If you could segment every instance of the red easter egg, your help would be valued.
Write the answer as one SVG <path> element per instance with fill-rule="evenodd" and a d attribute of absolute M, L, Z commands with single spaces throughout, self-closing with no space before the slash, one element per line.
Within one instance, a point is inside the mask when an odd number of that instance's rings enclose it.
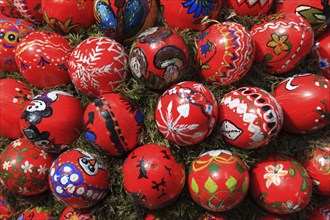
<path fill-rule="evenodd" d="M 123 45 L 110 38 L 102 37 L 91 37 L 82 42 L 73 50 L 69 59 L 69 71 L 71 79 L 75 86 L 82 92 L 87 95 L 96 96 L 109 92 L 113 92 L 116 87 L 127 79 L 129 74 L 128 65 L 128 56 Z"/>
<path fill-rule="evenodd" d="M 191 146 L 200 142 L 210 135 L 214 129 L 217 122 L 218 110 L 217 102 L 212 92 L 204 85 L 200 83 L 189 81 L 185 81 L 174 85 L 163 93 L 163 95 L 159 98 L 155 112 L 156 123 L 159 131 L 165 138 L 178 145 L 183 146 Z"/>
<path fill-rule="evenodd" d="M 308 173 L 311 178 L 314 188 L 314 192 L 323 196 L 330 196 L 330 143 L 327 147 L 323 148 L 317 148 L 313 150 L 309 156 L 308 160 L 306 160 L 303 164 Z"/>
<path fill-rule="evenodd" d="M 16 49 L 15 58 L 18 68 L 24 77 L 32 84 L 40 88 L 50 87 L 62 84 L 66 84 L 70 83 L 70 78 L 68 73 L 67 62 L 70 56 L 72 49 L 68 41 L 62 36 L 53 32 L 43 31 L 35 31 L 26 37 L 18 44 Z"/>
<path fill-rule="evenodd" d="M 289 133 L 300 134 L 313 132 L 324 127 L 330 123 L 330 83 L 325 77 L 312 74 L 302 74 L 300 75 L 296 75 L 288 78 L 278 85 L 274 92 L 274 96 L 282 108 L 284 118 L 283 129 Z"/>
<path fill-rule="evenodd" d="M 19 16 L 19 13 L 13 5 L 13 4 L 12 0 L 1 0 L 0 3 L 0 19 L 7 17 L 16 18 L 20 17 Z"/>
<path fill-rule="evenodd" d="M 12 18 L 0 18 L 0 72 L 5 71 L 12 71 L 17 68 L 15 60 L 15 54 L 16 48 L 20 40 L 25 36 L 36 29 L 35 25 L 23 20 Z"/>
<path fill-rule="evenodd" d="M 54 218 L 51 214 L 49 210 L 46 209 L 48 208 L 42 207 L 36 207 L 32 209 L 28 209 L 24 211 L 20 216 L 19 214 L 18 220 L 53 220 Z"/>
<path fill-rule="evenodd" d="M 225 22 L 212 25 L 202 32 L 197 41 L 197 67 L 202 78 L 215 85 L 222 86 L 230 84 L 239 80 L 245 76 L 250 69 L 253 63 L 255 54 L 254 41 L 248 31 L 243 25 L 233 22 Z"/>
<path fill-rule="evenodd" d="M 197 159 L 192 162 L 189 173 L 188 180 L 188 186 L 191 197 L 197 204 L 210 211 L 217 212 L 221 212 L 226 211 L 235 207 L 242 201 L 248 192 L 249 184 L 249 174 L 248 169 L 243 161 L 237 156 L 226 150 L 212 150 L 200 155 Z"/>
<path fill-rule="evenodd" d="M 43 0 L 12 0 L 13 2 L 13 4 L 16 9 L 20 14 L 23 17 L 27 20 L 33 23 L 38 24 L 42 24 L 43 22 L 43 17 L 41 7 L 41 1 Z"/>
<path fill-rule="evenodd" d="M 265 14 L 268 12 L 272 5 L 274 1 L 275 0 L 225 0 L 227 7 L 235 10 L 236 14 L 242 16 L 247 15 L 252 16 L 256 16 L 261 14 Z"/>
<path fill-rule="evenodd" d="M 171 154 L 170 149 L 156 144 L 147 144 L 133 150 L 129 155 L 123 165 L 122 171 L 124 180 L 123 187 L 130 198 L 140 205 L 149 209 L 157 209 L 162 208 L 174 202 L 181 192 L 185 183 L 185 173 L 184 164 L 176 162 L 175 157 Z"/>
<path fill-rule="evenodd" d="M 250 193 L 255 202 L 263 208 L 272 213 L 279 214 L 289 214 L 297 212 L 301 210 L 307 206 L 311 198 L 312 192 L 312 184 L 309 175 L 302 165 L 292 158 L 286 155 L 280 154 L 272 155 L 267 158 L 260 161 L 250 171 L 250 178 L 251 182 Z"/>
<path fill-rule="evenodd" d="M 135 78 L 140 82 L 152 89 L 156 89 L 160 90 L 165 89 L 169 86 L 179 81 L 185 68 L 186 68 L 189 60 L 188 49 L 182 37 L 172 29 L 167 27 L 153 27 L 146 30 L 140 34 L 132 45 L 129 56 L 130 68 Z"/>
<path fill-rule="evenodd" d="M 50 188 L 52 192 L 58 200 L 75 209 L 83 209 L 94 205 L 102 200 L 106 196 L 110 182 L 109 177 L 110 172 L 103 160 L 96 155 L 85 151 L 79 148 L 67 151 L 59 155 L 50 168 L 49 181 Z"/>
<path fill-rule="evenodd" d="M 250 32 L 255 42 L 256 50 L 256 54 L 255 61 L 265 64 L 265 71 L 274 74 L 281 74 L 293 69 L 294 67 L 298 65 L 299 61 L 311 51 L 314 41 L 314 34 L 312 29 L 308 22 L 305 19 L 298 15 L 292 14 L 272 14 L 260 20 L 252 27 Z"/>
<path fill-rule="evenodd" d="M 69 206 L 62 212 L 58 220 L 95 220 L 95 218 L 91 215 L 89 210 L 83 209 L 76 209 Z"/>
<path fill-rule="evenodd" d="M 212 214 L 205 214 L 201 216 L 197 219 L 200 220 L 228 220 L 229 218 L 223 215 L 219 214 L 214 215 Z"/>
<path fill-rule="evenodd" d="M 14 209 L 6 202 L 5 198 L 1 195 L 0 196 L 0 219 L 3 220 L 10 220 L 12 216 L 14 213 Z"/>
<path fill-rule="evenodd" d="M 68 93 L 60 91 L 52 91 L 50 92 L 45 92 L 40 95 L 34 97 L 31 102 L 27 104 L 21 117 L 20 125 L 24 135 L 35 145 L 43 149 L 48 152 L 58 153 L 63 148 L 73 143 L 79 136 L 82 129 L 82 119 L 84 110 L 79 99 L 74 97 Z"/>
<path fill-rule="evenodd" d="M 222 99 L 220 104 L 219 113 L 220 130 L 225 141 L 236 147 L 243 149 L 254 149 L 262 147 L 266 145 L 275 138 L 281 129 L 283 121 L 283 114 L 280 106 L 273 96 L 267 92 L 259 88 L 253 87 L 242 87 L 226 94 Z"/>
<path fill-rule="evenodd" d="M 112 37 L 120 42 L 128 44 L 135 40 L 136 36 L 148 28 L 156 25 L 158 20 L 158 5 L 156 0 L 140 1 L 132 1 L 126 0 L 122 1 L 114 0 L 94 0 L 94 15 L 96 19 L 96 24 L 100 29 L 105 31 L 108 36 Z"/>
<path fill-rule="evenodd" d="M 21 133 L 20 127 L 19 123 L 21 115 L 26 104 L 28 102 L 32 99 L 32 94 L 29 87 L 26 83 L 10 78 L 0 79 L 0 106 L 2 106 L 0 109 L 0 137 L 6 137 L 12 139 L 17 139 Z"/>
<path fill-rule="evenodd" d="M 87 30 L 90 27 L 95 23 L 94 13 L 93 0 L 41 0 L 41 7 L 43 14 L 44 21 L 55 31 L 62 34 L 66 34 L 70 32 L 75 32 Z"/>
<path fill-rule="evenodd" d="M 37 147 L 30 143 L 28 139 L 22 138 L 14 141 L 4 149 L 0 156 L 0 177 L 3 182 L 3 185 L 10 191 L 17 194 L 27 196 L 32 195 L 36 195 L 45 192 L 48 188 L 48 184 L 47 180 L 48 174 L 49 169 L 54 159 L 51 155 L 48 154 L 43 150 Z"/>
<path fill-rule="evenodd" d="M 211 19 L 217 20 L 219 15 L 222 4 L 222 0 L 203 0 L 199 1 L 191 0 L 160 0 L 160 3 L 162 11 L 163 18 L 170 27 L 174 28 L 178 28 L 181 30 L 188 29 L 197 30 L 201 30 L 201 25 L 202 19 L 207 16 Z"/>
<path fill-rule="evenodd" d="M 319 66 L 323 75 L 328 79 L 330 80 L 330 29 L 317 38 L 315 42 L 312 50 L 312 54 L 314 58 L 314 59 L 318 60 Z"/>
<path fill-rule="evenodd" d="M 329 220 L 330 218 L 330 203 L 329 201 L 322 204 L 321 204 L 319 208 L 315 208 L 308 212 L 307 215 L 307 220 Z"/>

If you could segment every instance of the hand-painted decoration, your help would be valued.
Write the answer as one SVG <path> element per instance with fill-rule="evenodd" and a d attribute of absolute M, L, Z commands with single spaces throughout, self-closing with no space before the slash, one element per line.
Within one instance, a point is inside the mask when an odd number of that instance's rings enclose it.
<path fill-rule="evenodd" d="M 255 42 L 256 50 L 256 54 L 255 61 L 265 64 L 265 71 L 274 74 L 281 74 L 293 69 L 294 67 L 298 65 L 299 61 L 307 55 L 311 51 L 314 41 L 314 34 L 312 29 L 308 22 L 305 19 L 298 15 L 292 14 L 272 14 L 260 20 L 252 27 L 250 32 Z"/>
<path fill-rule="evenodd" d="M 175 201 L 181 192 L 184 186 L 186 177 L 185 173 L 184 164 L 176 162 L 175 158 L 171 153 L 169 148 L 154 144 L 147 144 L 137 148 L 130 153 L 125 162 L 122 169 L 124 180 L 123 187 L 130 198 L 140 205 L 149 209 L 156 209 L 163 208 Z"/>
<path fill-rule="evenodd" d="M 46 207 L 39 207 L 39 206 L 32 209 L 28 209 L 23 212 L 17 219 L 18 220 L 53 220 L 54 218 L 51 214 L 49 210 L 48 211 Z"/>
<path fill-rule="evenodd" d="M 0 156 L 0 178 L 5 188 L 12 192 L 17 194 L 26 196 L 35 195 L 45 192 L 48 188 L 48 172 L 54 158 L 43 150 L 37 147 L 30 143 L 28 139 L 22 138 L 14 141 L 9 145 L 5 148 Z"/>
<path fill-rule="evenodd" d="M 19 16 L 19 13 L 13 5 L 13 4 L 12 0 L 0 0 L 0 19 L 7 17 L 16 18 L 20 17 Z"/>
<path fill-rule="evenodd" d="M 242 16 L 247 15 L 251 16 L 255 16 L 267 13 L 271 7 L 274 1 L 275 0 L 225 0 L 226 4 L 227 7 L 235 10 L 236 14 Z"/>
<path fill-rule="evenodd" d="M 197 67 L 202 78 L 215 85 L 222 86 L 230 84 L 239 80 L 245 76 L 250 69 L 253 63 L 255 54 L 254 41 L 248 31 L 243 25 L 233 22 L 222 22 L 224 23 L 214 24 L 203 31 L 197 40 Z"/>
<path fill-rule="evenodd" d="M 59 155 L 59 157 L 55 160 L 50 169 L 49 182 L 51 191 L 55 195 L 57 199 L 69 206 L 76 209 L 83 209 L 94 205 L 100 201 L 106 196 L 110 182 L 109 177 L 108 179 L 110 173 L 108 168 L 102 159 L 93 154 L 86 152 L 79 148 L 67 151 Z"/>
<path fill-rule="evenodd" d="M 27 20 L 33 23 L 38 24 L 43 24 L 43 17 L 41 8 L 41 4 L 42 0 L 12 0 L 13 2 L 13 4 L 16 9 L 20 14 L 23 17 Z"/>
<path fill-rule="evenodd" d="M 312 50 L 312 54 L 315 59 L 318 60 L 319 66 L 320 69 L 323 75 L 329 80 L 330 80 L 330 33 L 330 29 L 317 38 L 315 42 Z"/>
<path fill-rule="evenodd" d="M 93 0 L 42 0 L 41 7 L 43 14 L 44 21 L 56 32 L 62 34 L 67 34 L 70 32 L 75 32 L 87 30 L 91 26 L 95 23 L 94 12 L 93 6 L 94 2 Z"/>
<path fill-rule="evenodd" d="M 307 220 L 329 220 L 330 216 L 330 202 L 328 201 L 326 201 L 318 207 L 317 208 L 315 207 L 310 211 L 308 211 L 307 216 Z"/>
<path fill-rule="evenodd" d="M 24 38 L 17 46 L 15 54 L 15 59 L 19 70 L 25 78 L 27 80 L 32 84 L 40 88 L 51 87 L 58 85 L 70 83 L 70 78 L 68 72 L 68 65 L 67 63 L 71 53 L 72 49 L 68 41 L 62 36 L 53 32 L 43 31 L 35 31 Z"/>
<path fill-rule="evenodd" d="M 187 81 L 176 84 L 165 91 L 158 101 L 156 108 L 155 115 L 156 122 L 158 129 L 165 138 L 178 145 L 183 146 L 191 146 L 200 142 L 210 135 L 214 129 L 217 122 L 218 114 L 218 107 L 217 102 L 213 94 L 205 85 L 196 82 L 188 81 Z"/>
<path fill-rule="evenodd" d="M 320 195 L 325 196 L 330 196 L 330 143 L 329 145 L 323 148 L 317 148 L 313 150 L 309 156 L 309 157 L 303 164 L 308 173 L 311 178 L 314 188 L 314 192 Z"/>
<path fill-rule="evenodd" d="M 226 216 L 221 214 L 212 214 L 208 213 L 206 214 L 205 214 L 199 217 L 198 220 L 228 220 L 230 219 Z"/>
<path fill-rule="evenodd" d="M 127 79 L 129 75 L 128 56 L 123 45 L 110 38 L 102 37 L 91 37 L 80 43 L 72 52 L 69 61 L 69 73 L 72 81 L 79 90 L 85 94 L 93 96 L 98 96 L 105 93 L 113 92 L 116 87 Z"/>
<path fill-rule="evenodd" d="M 285 80 L 275 89 L 274 96 L 282 108 L 284 117 L 283 129 L 289 133 L 300 134 L 313 132 L 324 127 L 330 123 L 330 83 L 325 77 L 307 73 L 307 74 L 296 75 Z"/>
<path fill-rule="evenodd" d="M 14 211 L 13 207 L 9 206 L 11 205 L 7 203 L 5 199 L 1 194 L 0 196 L 0 219 L 5 220 L 10 220 L 14 213 Z"/>
<path fill-rule="evenodd" d="M 207 16 L 211 19 L 217 20 L 219 15 L 222 4 L 222 0 L 183 0 L 185 1 L 179 0 L 160 0 L 161 9 L 163 18 L 169 26 L 173 28 L 177 28 L 181 30 L 187 29 L 196 30 L 201 30 L 201 20 Z"/>
<path fill-rule="evenodd" d="M 12 18 L 0 18 L 0 72 L 5 71 L 12 71 L 17 68 L 15 60 L 15 54 L 16 48 L 20 39 L 24 37 L 28 34 L 36 29 L 36 26 L 26 21 L 18 19 Z"/>
<path fill-rule="evenodd" d="M 130 68 L 135 78 L 149 88 L 158 90 L 162 90 L 175 83 L 180 80 L 189 60 L 188 49 L 182 37 L 173 30 L 173 29 L 165 27 L 152 27 L 141 33 L 132 45 L 129 56 Z"/>
<path fill-rule="evenodd" d="M 139 140 L 139 136 L 143 128 L 144 120 L 142 112 L 136 104 L 131 102 L 123 95 L 115 93 L 108 93 L 101 96 L 88 105 L 85 111 L 84 116 L 85 137 L 96 147 L 107 154 L 114 156 L 121 156 L 135 148 L 137 145 Z"/>
<path fill-rule="evenodd" d="M 120 42 L 124 42 L 124 44 L 128 44 L 135 40 L 136 36 L 145 30 L 150 27 L 155 26 L 158 20 L 158 5 L 156 0 L 123 0 L 125 1 L 117 0 L 94 0 L 94 15 L 96 19 L 96 24 L 101 30 L 105 30 L 108 36 L 114 38 Z"/>
<path fill-rule="evenodd" d="M 280 106 L 273 96 L 267 92 L 259 88 L 253 87 L 243 87 L 230 92 L 225 95 L 221 101 L 219 113 L 220 130 L 225 141 L 236 147 L 243 149 L 254 149 L 262 147 L 266 145 L 275 138 L 281 129 L 283 121 L 283 114 Z"/>
<path fill-rule="evenodd" d="M 309 175 L 302 165 L 292 158 L 286 155 L 280 154 L 270 156 L 266 159 L 259 161 L 250 172 L 251 183 L 250 194 L 257 204 L 269 212 L 277 214 L 289 214 L 297 212 L 306 207 L 310 201 L 312 192 L 312 184 Z"/>
<path fill-rule="evenodd" d="M 237 156 L 226 150 L 212 150 L 214 151 L 209 151 L 199 156 L 191 165 L 188 178 L 188 186 L 191 197 L 197 204 L 210 211 L 217 212 L 221 212 L 229 210 L 237 206 L 244 198 L 248 192 L 249 184 L 249 172 L 244 162 Z"/>
<path fill-rule="evenodd" d="M 68 93 L 60 91 L 53 91 L 49 92 L 46 92 L 40 95 L 35 96 L 29 104 L 27 104 L 21 117 L 20 124 L 22 132 L 33 144 L 48 152 L 57 153 L 64 148 L 73 143 L 80 134 L 82 127 L 82 119 L 84 110 L 79 99 L 74 97 Z"/>
<path fill-rule="evenodd" d="M 69 206 L 62 212 L 58 220 L 96 220 L 95 218 L 91 216 L 90 211 L 85 209 L 75 209 Z"/>
<path fill-rule="evenodd" d="M 12 139 L 17 139 L 21 133 L 19 122 L 20 121 L 20 117 L 26 104 L 32 100 L 32 94 L 28 85 L 26 83 L 13 79 L 7 78 L 5 79 L 0 79 L 0 107 L 1 105 L 0 112 L 0 137 L 6 137 Z"/>

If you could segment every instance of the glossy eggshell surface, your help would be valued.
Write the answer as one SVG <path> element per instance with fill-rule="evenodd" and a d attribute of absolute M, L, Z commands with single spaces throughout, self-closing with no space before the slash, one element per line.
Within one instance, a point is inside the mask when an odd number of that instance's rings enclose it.
<path fill-rule="evenodd" d="M 120 156 L 130 151 L 137 146 L 139 139 L 139 134 L 141 133 L 143 125 L 143 116 L 141 111 L 138 106 L 130 101 L 123 95 L 115 93 L 109 93 L 101 96 L 88 105 L 84 113 L 85 135 L 88 140 L 101 151 L 113 156 Z"/>
<path fill-rule="evenodd" d="M 289 133 L 300 134 L 313 132 L 324 127 L 330 123 L 330 83 L 325 77 L 312 74 L 302 74 L 301 75 L 297 75 L 288 78 L 278 85 L 274 92 L 274 96 L 282 108 L 284 117 L 283 129 Z"/>
<path fill-rule="evenodd" d="M 29 87 L 26 83 L 13 79 L 8 78 L 4 79 L 0 79 L 0 107 L 1 105 L 0 112 L 0 137 L 6 137 L 12 139 L 17 139 L 21 133 L 20 127 L 20 123 L 19 123 L 21 115 L 25 106 L 32 98 L 32 94 Z"/>
<path fill-rule="evenodd" d="M 17 194 L 27 196 L 32 195 L 36 195 L 45 192 L 48 188 L 48 183 L 47 178 L 49 169 L 54 159 L 51 155 L 48 154 L 43 150 L 35 146 L 29 142 L 29 140 L 22 138 L 14 141 L 4 149 L 0 156 L 0 177 L 3 182 L 3 185 L 10 191 Z"/>
<path fill-rule="evenodd" d="M 7 203 L 5 198 L 1 195 L 0 196 L 0 219 L 4 220 L 8 220 L 12 218 L 11 217 L 14 213 L 14 209 Z"/>
<path fill-rule="evenodd" d="M 281 107 L 272 95 L 262 89 L 255 87 L 242 87 L 228 93 L 222 98 L 219 109 L 219 116 L 220 130 L 225 141 L 234 146 L 243 149 L 256 149 L 266 145 L 275 138 L 281 129 L 283 121 L 283 115 Z"/>
<path fill-rule="evenodd" d="M 125 162 L 122 169 L 124 179 L 124 183 L 123 185 L 126 192 L 130 198 L 140 205 L 149 209 L 157 209 L 162 208 L 174 202 L 181 192 L 184 186 L 186 177 L 183 163 L 177 163 L 173 155 L 171 154 L 170 149 L 156 144 L 147 144 L 137 148 L 130 153 Z"/>
<path fill-rule="evenodd" d="M 179 81 L 189 61 L 188 49 L 183 38 L 171 28 L 165 27 L 153 27 L 146 30 L 139 35 L 132 45 L 129 56 L 130 68 L 133 75 L 137 80 L 149 88 L 153 89 L 162 90 Z"/>
<path fill-rule="evenodd" d="M 79 136 L 82 129 L 82 121 L 84 110 L 79 99 L 66 92 L 60 91 L 53 91 L 49 92 L 45 92 L 33 98 L 31 102 L 27 104 L 21 116 L 20 125 L 22 132 L 32 143 L 48 152 L 58 153 L 61 149 L 73 143 Z"/>
<path fill-rule="evenodd" d="M 164 137 L 173 143 L 182 146 L 191 146 L 200 142 L 210 135 L 214 129 L 217 122 L 218 110 L 217 102 L 212 92 L 203 84 L 191 81 L 185 81 L 174 85 L 163 93 L 157 103 L 155 114 L 156 123 L 159 131 Z"/>
<path fill-rule="evenodd" d="M 17 46 L 15 54 L 15 59 L 19 70 L 28 82 L 40 88 L 51 87 L 58 85 L 67 84 L 71 81 L 68 73 L 67 62 L 71 53 L 72 49 L 68 41 L 63 36 L 53 32 L 43 31 L 36 31 L 23 38 Z"/>
<path fill-rule="evenodd" d="M 261 14 L 265 14 L 268 12 L 272 5 L 274 1 L 275 0 L 225 0 L 226 6 L 235 10 L 236 14 L 242 16 L 247 15 L 252 16 L 256 16 Z"/>
<path fill-rule="evenodd" d="M 42 24 L 43 22 L 43 17 L 41 8 L 41 4 L 42 0 L 13 0 L 13 4 L 16 9 L 20 14 L 23 17 L 27 20 L 33 23 L 38 24 Z"/>
<path fill-rule="evenodd" d="M 128 59 L 128 55 L 125 50 L 124 46 L 113 39 L 105 37 L 91 37 L 81 42 L 72 52 L 69 61 L 69 74 L 74 85 L 83 93 L 92 96 L 98 96 L 105 93 L 112 92 L 116 87 L 127 79 L 129 75 Z"/>
<path fill-rule="evenodd" d="M 307 55 L 311 51 L 314 41 L 314 34 L 312 29 L 308 22 L 305 19 L 298 15 L 292 14 L 272 14 L 256 22 L 252 27 L 250 32 L 255 43 L 256 49 L 256 54 L 255 61 L 265 64 L 265 71 L 274 74 L 281 74 L 291 70 L 298 65 L 299 61 Z"/>
<path fill-rule="evenodd" d="M 238 156 L 234 155 L 229 151 L 223 150 L 216 150 L 212 151 L 209 151 L 199 156 L 199 158 L 192 162 L 189 173 L 188 180 L 188 186 L 191 197 L 197 204 L 210 211 L 219 212 L 226 211 L 235 207 L 242 201 L 248 192 L 249 184 L 249 175 L 248 170 L 245 164 Z"/>
<path fill-rule="evenodd" d="M 279 214 L 289 214 L 297 212 L 306 207 L 310 201 L 312 193 L 312 183 L 307 172 L 301 164 L 294 159 L 286 155 L 280 154 L 270 155 L 267 159 L 260 160 L 250 171 L 250 180 L 251 182 L 250 193 L 255 202 L 263 208 L 272 213 Z"/>
<path fill-rule="evenodd" d="M 89 210 L 79 209 L 75 209 L 69 206 L 62 212 L 58 220 L 94 220 L 96 219 L 89 214 L 90 211 Z"/>
<path fill-rule="evenodd" d="M 49 181 L 50 188 L 52 192 L 58 200 L 73 208 L 82 209 L 92 206 L 99 202 L 106 196 L 110 182 L 109 178 L 109 170 L 103 161 L 95 155 L 87 152 L 79 148 L 67 151 L 59 155 L 50 168 Z"/>
<path fill-rule="evenodd" d="M 42 207 L 36 207 L 32 209 L 28 209 L 24 211 L 20 216 L 19 214 L 18 220 L 50 220 L 54 219 L 53 215 L 52 217 L 50 211 L 46 210 L 46 208 Z"/>
<path fill-rule="evenodd" d="M 330 80 L 330 29 L 317 38 L 314 44 L 312 52 L 313 57 L 318 61 L 319 65 L 319 67 L 323 75 L 329 80 Z"/>
<path fill-rule="evenodd" d="M 200 76 L 207 81 L 215 85 L 222 86 L 230 84 L 239 80 L 245 76 L 253 64 L 255 53 L 254 41 L 248 31 L 243 25 L 233 22 L 224 22 L 222 23 L 212 25 L 202 32 L 197 41 L 197 67 L 199 70 Z"/>

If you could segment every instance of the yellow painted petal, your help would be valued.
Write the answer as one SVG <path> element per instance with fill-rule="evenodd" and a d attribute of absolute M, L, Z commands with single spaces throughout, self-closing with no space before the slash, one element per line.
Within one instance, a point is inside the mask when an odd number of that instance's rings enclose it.
<path fill-rule="evenodd" d="M 280 176 L 286 176 L 288 173 L 288 171 L 284 170 L 280 170 L 277 174 Z"/>
<path fill-rule="evenodd" d="M 285 51 L 287 51 L 289 48 L 289 46 L 284 43 L 283 42 L 281 49 Z"/>
<path fill-rule="evenodd" d="M 271 37 L 275 42 L 279 42 L 279 39 L 278 34 L 277 36 L 274 32 L 272 35 L 271 33 Z"/>
<path fill-rule="evenodd" d="M 288 38 L 288 36 L 286 35 L 282 35 L 279 40 L 281 43 L 285 42 Z"/>
<path fill-rule="evenodd" d="M 269 165 L 265 167 L 265 170 L 269 173 L 273 173 L 275 169 L 275 167 L 271 165 Z"/>
<path fill-rule="evenodd" d="M 281 49 L 279 46 L 276 46 L 274 49 L 275 54 L 278 55 L 280 54 L 282 50 Z"/>
<path fill-rule="evenodd" d="M 267 44 L 267 46 L 272 47 L 276 47 L 277 45 L 278 44 L 274 41 L 269 41 Z"/>

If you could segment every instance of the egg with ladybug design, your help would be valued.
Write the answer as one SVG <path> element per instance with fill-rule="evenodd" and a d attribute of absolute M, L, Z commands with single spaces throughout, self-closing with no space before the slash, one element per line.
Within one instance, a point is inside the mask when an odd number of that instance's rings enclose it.
<path fill-rule="evenodd" d="M 43 24 L 43 17 L 41 8 L 41 4 L 42 0 L 12 0 L 13 2 L 13 4 L 16 9 L 20 14 L 23 17 L 27 20 L 33 23 L 38 24 Z"/>
<path fill-rule="evenodd" d="M 6 199 L 1 195 L 0 196 L 0 219 L 6 220 L 9 219 L 13 216 L 14 212 L 14 210 L 11 205 L 7 203 Z"/>
<path fill-rule="evenodd" d="M 43 150 L 31 144 L 29 140 L 25 138 L 21 138 L 23 139 L 18 139 L 10 143 L 3 151 L 0 156 L 0 178 L 5 188 L 12 192 L 17 194 L 26 196 L 35 195 L 45 192 L 48 188 L 47 179 L 48 181 L 48 172 L 54 158 Z"/>
<path fill-rule="evenodd" d="M 204 153 L 191 163 L 188 179 L 188 187 L 191 198 L 200 206 L 210 211 L 217 212 L 221 212 L 229 210 L 237 206 L 244 198 L 248 192 L 249 184 L 249 172 L 244 162 L 237 156 L 226 150 L 215 150 Z"/>
<path fill-rule="evenodd" d="M 82 129 L 82 121 L 84 110 L 79 99 L 66 92 L 54 90 L 56 91 L 45 92 L 34 97 L 31 102 L 27 104 L 21 116 L 20 125 L 22 132 L 32 143 L 48 152 L 57 153 L 62 149 L 73 143 L 79 136 Z"/>
<path fill-rule="evenodd" d="M 116 87 L 127 80 L 129 76 L 128 55 L 123 45 L 113 39 L 105 37 L 91 37 L 82 42 L 73 50 L 69 59 L 69 73 L 72 81 L 76 88 L 77 88 L 83 93 L 92 96 L 98 96 L 105 93 L 113 92 Z"/>
<path fill-rule="evenodd" d="M 62 34 L 67 34 L 71 32 L 81 32 L 88 29 L 90 27 L 95 23 L 94 12 L 93 6 L 95 1 L 91 0 L 41 0 L 41 9 L 43 13 L 43 18 L 46 23 L 56 32 Z"/>
<path fill-rule="evenodd" d="M 120 94 L 114 93 L 107 93 L 97 98 L 91 103 L 87 107 L 84 114 L 85 137 L 95 146 L 100 150 L 112 156 L 121 156 L 135 148 L 138 144 L 139 136 L 143 127 L 143 114 L 137 105 L 129 100 L 128 98 Z"/>
<path fill-rule="evenodd" d="M 226 6 L 229 8 L 234 9 L 237 15 L 244 16 L 244 15 L 255 16 L 267 13 L 271 7 L 274 1 L 275 0 L 225 0 Z"/>
<path fill-rule="evenodd" d="M 329 81 L 330 79 L 330 33 L 330 29 L 324 33 L 317 38 L 314 44 L 312 51 L 313 58 L 317 60 L 319 64 L 319 67 L 324 77 L 325 76 Z"/>
<path fill-rule="evenodd" d="M 0 106 L 4 106 L 0 110 L 0 137 L 6 137 L 12 139 L 17 139 L 21 133 L 20 126 L 20 117 L 26 104 L 32 100 L 32 94 L 28 85 L 21 81 L 9 78 L 4 79 L 0 79 Z"/>
<path fill-rule="evenodd" d="M 35 31 L 24 38 L 17 46 L 15 54 L 15 58 L 18 68 L 27 81 L 40 88 L 51 87 L 58 85 L 66 84 L 70 83 L 70 78 L 68 72 L 68 60 L 71 53 L 72 49 L 68 41 L 63 36 L 53 32 L 43 31 Z"/>
<path fill-rule="evenodd" d="M 94 205 L 102 200 L 106 196 L 110 182 L 109 177 L 110 172 L 103 160 L 96 155 L 83 150 L 79 148 L 67 151 L 59 155 L 57 159 L 53 163 L 50 169 L 49 178 L 49 183 L 51 191 L 58 200 L 75 209 L 83 209 Z"/>
<path fill-rule="evenodd" d="M 90 214 L 90 210 L 84 209 L 76 209 L 69 206 L 62 212 L 58 220 L 97 220 Z"/>
<path fill-rule="evenodd" d="M 189 81 L 185 81 L 174 85 L 164 92 L 162 96 L 158 100 L 155 112 L 156 125 L 161 134 L 167 139 L 173 143 L 182 146 L 190 146 L 202 142 L 205 138 L 209 136 L 214 129 L 217 122 L 218 114 L 218 109 L 217 102 L 212 92 L 204 85 L 200 83 Z"/>
<path fill-rule="evenodd" d="M 23 37 L 32 32 L 36 29 L 36 26 L 26 21 L 14 18 L 0 18 L 0 72 L 5 71 L 12 71 L 17 68 L 15 60 L 15 54 L 16 48 L 19 42 Z"/>
<path fill-rule="evenodd" d="M 256 47 L 256 54 L 255 61 L 259 62 L 264 64 L 266 72 L 273 74 L 281 74 L 287 72 L 297 66 L 300 61 L 311 51 L 314 41 L 314 33 L 309 23 L 301 16 L 293 14 L 273 14 L 261 19 L 254 24 L 250 31 Z"/>
<path fill-rule="evenodd" d="M 129 154 L 123 166 L 122 170 L 124 181 L 123 185 L 126 192 L 131 199 L 143 207 L 150 209 L 159 209 L 165 207 L 174 202 L 181 192 L 184 186 L 186 177 L 185 173 L 184 164 L 176 162 L 175 157 L 171 154 L 170 149 L 156 144 L 146 144 L 135 149 Z"/>
<path fill-rule="evenodd" d="M 233 22 L 224 22 L 222 23 L 214 24 L 203 31 L 197 40 L 197 68 L 199 69 L 199 73 L 202 78 L 211 83 L 218 86 L 224 86 L 237 81 L 244 77 L 250 69 L 253 63 L 255 54 L 254 42 L 248 31 L 243 25 Z"/>
<path fill-rule="evenodd" d="M 271 155 L 266 158 L 259 161 L 250 171 L 250 182 L 251 180 L 250 194 L 256 203 L 263 208 L 268 211 L 275 214 L 289 214 L 297 212 L 305 208 L 311 200 L 312 190 L 312 185 L 311 180 L 307 172 L 301 164 L 291 157 L 283 154 L 274 154 L 276 155 Z"/>
<path fill-rule="evenodd" d="M 1 1 L 0 2 L 0 19 L 7 17 L 16 18 L 20 17 L 19 16 L 19 13 L 13 5 L 13 4 L 12 0 L 3 0 Z"/>
<path fill-rule="evenodd" d="M 51 214 L 47 207 L 36 206 L 38 207 L 33 207 L 35 208 L 25 210 L 20 216 L 19 214 L 18 220 L 53 220 L 54 218 Z"/>
<path fill-rule="evenodd" d="M 284 130 L 290 133 L 297 134 L 302 134 L 314 132 L 326 126 L 330 123 L 330 83 L 325 77 L 314 74 L 307 73 L 290 77 L 281 82 L 274 91 L 274 96 L 283 109 L 284 120 L 283 127 Z M 300 120 L 302 118 L 305 120 Z"/>
<path fill-rule="evenodd" d="M 197 1 L 193 0 L 160 0 L 160 4 L 163 18 L 169 26 L 173 28 L 177 28 L 180 30 L 188 29 L 200 31 L 201 27 L 202 20 L 206 17 L 212 19 L 217 20 L 219 15 L 222 4 L 222 0 L 201 0 Z"/>
<path fill-rule="evenodd" d="M 151 89 L 162 90 L 179 81 L 182 77 L 189 60 L 188 49 L 183 38 L 171 28 L 165 27 L 152 27 L 141 33 L 133 43 L 129 55 L 129 62 L 131 71 L 134 77 L 141 83 Z"/>
<path fill-rule="evenodd" d="M 245 149 L 256 149 L 266 145 L 277 136 L 282 127 L 283 119 L 283 115 L 281 107 L 273 96 L 264 90 L 256 87 L 242 87 L 228 93 L 222 98 L 219 109 L 219 117 L 220 129 L 222 136 L 226 142 L 238 148 Z"/>
<path fill-rule="evenodd" d="M 122 1 L 118 0 L 94 0 L 94 13 L 96 20 L 96 24 L 101 30 L 105 30 L 108 36 L 112 37 L 120 42 L 122 42 L 125 44 L 129 44 L 135 40 L 136 36 L 142 32 L 146 29 L 150 27 L 155 26 L 158 20 L 158 5 L 156 0 L 126 0 Z"/>

